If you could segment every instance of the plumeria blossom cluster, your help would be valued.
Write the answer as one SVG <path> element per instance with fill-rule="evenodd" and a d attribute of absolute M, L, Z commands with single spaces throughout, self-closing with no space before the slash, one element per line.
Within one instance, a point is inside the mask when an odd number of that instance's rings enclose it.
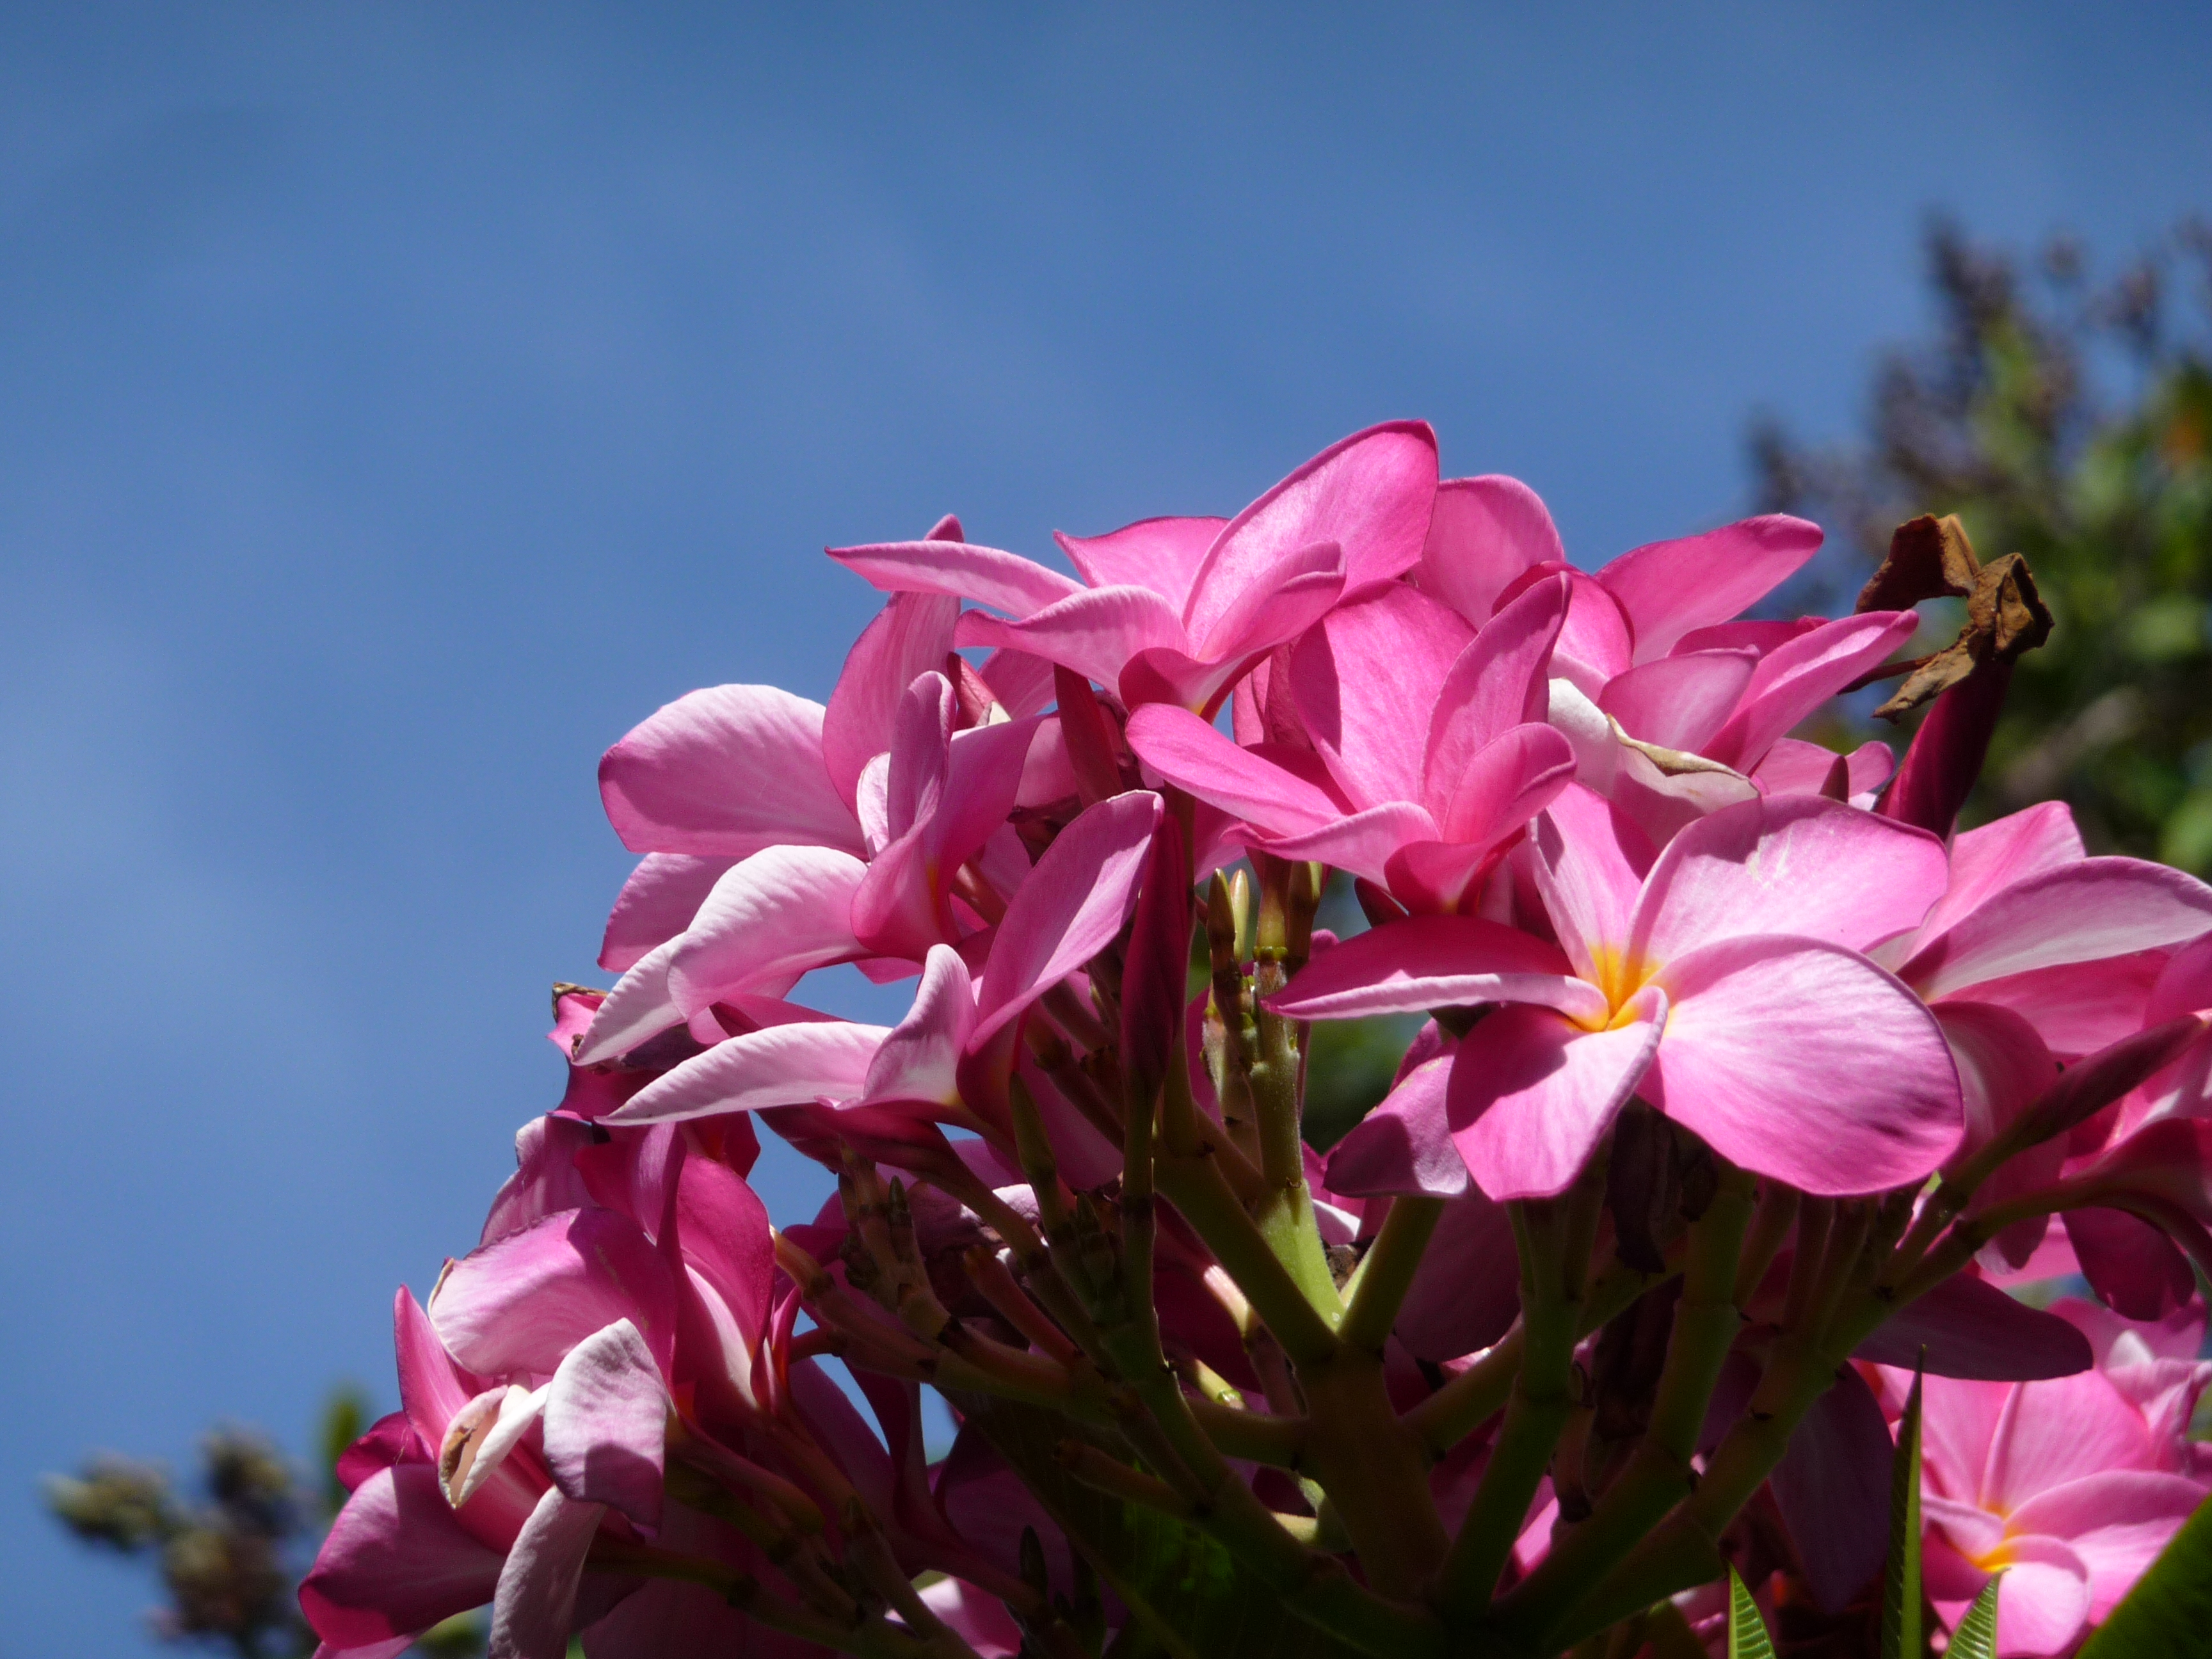
<path fill-rule="evenodd" d="M 1613 1629 L 1617 1653 L 1717 1638 L 1716 1585 L 1732 1563 L 1773 1603 L 1843 1620 L 1881 1579 L 1895 1421 L 1912 1368 L 1926 1371 L 1927 1594 L 1948 1620 L 2001 1571 L 2001 1651 L 2061 1654 L 2106 1613 L 2212 1482 L 2185 1430 L 2203 1381 L 2196 1272 L 2212 1259 L 2212 890 L 2158 865 L 2089 854 L 2060 805 L 1954 832 L 2014 661 L 2050 625 L 2018 559 L 1980 564 L 1954 521 L 1909 524 L 1852 616 L 1747 618 L 1818 549 L 1813 525 L 1765 517 L 1578 568 L 1531 491 L 1503 477 L 1440 481 L 1432 433 L 1407 422 L 1347 438 L 1230 518 L 1157 518 L 1059 545 L 1077 575 L 966 539 L 961 525 L 830 556 L 887 595 L 823 705 L 755 684 L 696 690 L 644 720 L 601 763 L 605 810 L 639 862 L 605 926 L 606 988 L 556 991 L 566 1094 L 525 1129 L 477 1249 L 394 1308 L 402 1405 L 346 1456 L 347 1504 L 302 1594 L 329 1656 L 388 1655 L 455 1612 L 489 1603 L 497 1659 L 710 1655 L 1555 1654 Z M 1303 1139 L 1302 1096 L 1314 1022 L 1419 1016 L 1389 1097 L 1322 1158 Z M 1894 673 L 1927 712 L 1901 764 L 1879 743 L 1845 756 L 1789 735 L 1837 695 Z M 836 1174 L 836 1200 L 777 1229 L 748 1184 L 763 1126 Z M 842 963 L 914 991 L 896 1025 L 860 1024 L 806 1006 L 805 975 Z M 1954 646 L 1902 662 L 1925 599 L 1966 601 Z M 2007 1290 L 2057 1274 L 2084 1277 L 2099 1299 L 2039 1310 Z M 1329 884 L 1351 884 L 1369 926 L 1316 927 Z M 957 1437 L 932 1461 L 922 1389 L 950 1402 Z"/>

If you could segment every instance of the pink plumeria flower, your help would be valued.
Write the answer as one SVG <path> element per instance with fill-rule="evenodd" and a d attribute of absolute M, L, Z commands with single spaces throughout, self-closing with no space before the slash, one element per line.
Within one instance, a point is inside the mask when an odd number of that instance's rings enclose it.
<path fill-rule="evenodd" d="M 1601 798 L 1573 785 L 1541 817 L 1522 857 L 1560 941 L 1556 946 L 1484 917 L 1415 917 L 1375 929 L 1320 955 L 1271 1006 L 1297 1018 L 1332 1018 L 1498 1002 L 1457 1047 L 1446 1097 L 1451 1136 L 1475 1182 L 1494 1199 L 1554 1194 L 1575 1178 L 1632 1093 L 1641 1095 L 1738 1164 L 1820 1194 L 1869 1192 L 1923 1177 L 1956 1146 L 1962 1122 L 1957 1076 L 1937 1026 L 1917 998 L 1857 951 L 1917 922 L 1942 890 L 1943 852 L 1934 838 L 1840 804 L 1807 796 L 1745 802 L 1692 823 L 1656 858 Z"/>
<path fill-rule="evenodd" d="M 1164 700 L 1211 715 L 1234 684 L 1270 651 L 1302 634 L 1337 604 L 1395 579 L 1420 558 L 1437 482 L 1435 437 L 1425 422 L 1382 424 L 1342 441 L 1301 467 L 1232 519 L 1151 519 L 1097 538 L 1058 538 L 1084 583 L 1008 552 L 966 544 L 901 543 L 833 550 L 831 556 L 882 589 L 957 596 L 1006 613 L 967 612 L 959 619 L 958 644 L 1002 647 L 1046 659 L 1097 682 L 1127 708 Z"/>

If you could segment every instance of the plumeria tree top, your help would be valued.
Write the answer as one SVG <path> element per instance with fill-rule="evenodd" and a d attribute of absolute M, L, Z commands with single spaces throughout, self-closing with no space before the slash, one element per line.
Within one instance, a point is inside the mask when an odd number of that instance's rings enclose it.
<path fill-rule="evenodd" d="M 1722 1641 L 1730 1566 L 1773 1607 L 1845 1630 L 1880 1594 L 1904 1367 L 1925 1366 L 1927 1595 L 1956 1625 L 1995 1574 L 2000 1651 L 2063 1653 L 2106 1614 L 2209 1484 L 2183 1434 L 2200 1387 L 2194 1265 L 2212 1265 L 2212 889 L 2159 865 L 2087 855 L 2062 807 L 1954 830 L 2014 661 L 2049 629 L 2023 563 L 1980 564 L 1956 526 L 1917 520 L 1850 617 L 1747 617 L 1817 550 L 1814 526 L 1772 516 L 1575 566 L 1536 495 L 1500 477 L 1440 481 L 1429 428 L 1396 422 L 1345 439 L 1229 518 L 1155 518 L 1059 544 L 1079 576 L 968 539 L 960 523 L 831 556 L 889 594 L 823 705 L 753 684 L 696 690 L 645 720 L 600 764 L 609 819 L 641 861 L 609 916 L 599 961 L 614 983 L 556 992 L 566 1094 L 524 1129 L 477 1249 L 394 1304 L 403 1406 L 347 1455 L 348 1503 L 302 1595 L 328 1655 L 393 1654 L 453 1613 L 489 1602 L 500 1659 L 682 1655 L 1555 1654 L 1612 1630 L 1619 1653 Z M 1390 1094 L 1323 1158 L 1301 1135 L 1306 1050 L 1315 1021 L 1420 1016 Z M 1789 735 L 1831 698 L 1887 674 L 1927 713 L 1901 764 L 1880 744 L 1843 756 Z M 836 1200 L 776 1226 L 747 1184 L 761 1124 L 836 1174 Z M 842 963 L 915 988 L 896 1025 L 866 1025 L 809 1007 L 805 976 Z M 1923 599 L 1966 591 L 1968 630 L 1936 657 L 1900 661 Z M 2021 1279 L 2080 1273 L 2100 1300 L 2041 1313 L 2004 1292 Z M 1331 879 L 1352 881 L 1369 926 L 1340 939 L 1316 920 Z M 951 1403 L 958 1436 L 931 1461 L 921 1390 Z"/>

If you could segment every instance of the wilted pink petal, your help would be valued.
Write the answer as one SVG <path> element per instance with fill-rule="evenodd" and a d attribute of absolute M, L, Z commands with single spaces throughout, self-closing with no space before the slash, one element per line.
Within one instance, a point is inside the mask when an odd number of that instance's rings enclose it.
<path fill-rule="evenodd" d="M 1605 567 L 1599 578 L 1619 599 L 1636 628 L 1636 660 L 1642 663 L 1668 654 L 1686 633 L 1732 619 L 1801 568 L 1820 547 L 1823 534 L 1816 525 L 1782 514 L 1748 519 L 1701 535 L 1646 544 L 1620 555 Z"/>
<path fill-rule="evenodd" d="M 860 850 L 857 824 L 823 763 L 823 707 L 770 686 L 729 685 L 696 691 L 662 708 L 608 750 L 599 767 L 600 787 L 608 818 L 630 850 L 740 859 L 774 844 L 793 843 Z"/>

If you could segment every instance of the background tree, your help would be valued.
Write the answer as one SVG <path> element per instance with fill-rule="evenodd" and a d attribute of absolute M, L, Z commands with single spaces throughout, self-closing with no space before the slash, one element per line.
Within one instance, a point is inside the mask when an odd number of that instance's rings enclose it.
<path fill-rule="evenodd" d="M 1826 564 L 1823 608 L 1842 605 L 1905 518 L 1959 513 L 1983 559 L 2023 552 L 2057 623 L 2048 646 L 2021 660 L 1969 821 L 2051 798 L 2065 799 L 2095 848 L 2154 857 L 2202 874 L 2212 868 L 2212 226 L 2189 222 L 2101 282 L 2076 242 L 2057 238 L 2033 261 L 1972 242 L 1954 222 L 1938 219 L 1925 240 L 1936 323 L 1930 338 L 1886 353 L 1875 374 L 1864 441 L 1836 448 L 1806 447 L 1771 416 L 1755 422 L 1750 443 L 1762 510 L 1796 512 L 1826 523 L 1841 556 Z"/>

